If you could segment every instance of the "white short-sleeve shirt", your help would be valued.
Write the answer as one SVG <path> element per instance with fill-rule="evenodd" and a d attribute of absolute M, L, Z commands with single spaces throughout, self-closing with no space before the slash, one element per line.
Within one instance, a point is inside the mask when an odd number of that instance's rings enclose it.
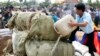
<path fill-rule="evenodd" d="M 92 33 L 94 30 L 93 22 L 90 14 L 86 12 L 85 11 L 82 17 L 81 17 L 78 15 L 76 15 L 76 21 L 79 23 L 88 22 L 88 24 L 84 27 L 78 27 L 85 32 L 87 34 Z"/>

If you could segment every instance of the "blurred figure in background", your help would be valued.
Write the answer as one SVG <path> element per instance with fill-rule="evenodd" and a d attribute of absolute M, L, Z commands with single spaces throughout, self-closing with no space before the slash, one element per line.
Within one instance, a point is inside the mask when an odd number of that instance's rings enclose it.
<path fill-rule="evenodd" d="M 55 8 L 57 9 L 56 12 L 57 10 L 56 15 L 60 18 L 62 18 L 63 14 L 63 9 L 60 7 Z"/>
<path fill-rule="evenodd" d="M 50 9 L 49 10 L 50 14 L 52 17 L 52 18 L 54 21 L 55 22 L 59 20 L 59 18 L 56 14 L 56 8 L 52 8 Z"/>
<path fill-rule="evenodd" d="M 4 19 L 3 20 L 3 26 L 5 26 L 5 25 L 8 21 L 12 15 L 11 10 L 10 9 L 6 9 L 3 14 Z"/>
<path fill-rule="evenodd" d="M 11 17 L 12 17 L 12 14 L 13 6 L 11 5 L 9 6 L 5 8 L 4 8 L 3 12 L 2 16 L 3 14 L 3 26 L 5 27 L 6 24 Z"/>
<path fill-rule="evenodd" d="M 100 7 L 98 8 L 97 8 L 96 12 L 96 16 L 94 22 L 97 27 L 100 23 Z"/>

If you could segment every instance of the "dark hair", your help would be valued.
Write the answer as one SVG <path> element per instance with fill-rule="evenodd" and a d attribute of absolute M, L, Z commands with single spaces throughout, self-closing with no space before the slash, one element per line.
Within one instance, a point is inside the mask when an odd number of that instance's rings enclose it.
<path fill-rule="evenodd" d="M 85 5 L 82 3 L 77 4 L 75 5 L 76 9 L 81 10 L 84 12 L 85 10 Z"/>

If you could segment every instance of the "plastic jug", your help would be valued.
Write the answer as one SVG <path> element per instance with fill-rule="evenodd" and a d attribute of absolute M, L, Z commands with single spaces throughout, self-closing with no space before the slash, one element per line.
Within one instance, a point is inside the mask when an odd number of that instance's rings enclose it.
<path fill-rule="evenodd" d="M 72 27 L 68 25 L 70 24 L 67 24 L 71 21 L 75 22 L 74 18 L 70 15 L 67 15 L 65 16 L 59 20 L 54 24 L 54 28 L 57 33 L 63 36 L 67 36 L 67 35 L 71 34 L 72 31 L 76 29 L 76 27 Z"/>

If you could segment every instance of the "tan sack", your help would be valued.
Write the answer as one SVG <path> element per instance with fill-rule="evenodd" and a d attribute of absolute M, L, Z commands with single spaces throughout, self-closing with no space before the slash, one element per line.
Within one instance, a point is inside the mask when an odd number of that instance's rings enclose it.
<path fill-rule="evenodd" d="M 15 28 L 19 30 L 19 31 L 28 30 L 29 30 L 28 38 L 30 38 L 34 36 L 37 36 L 37 39 L 46 40 L 56 40 L 58 37 L 59 36 L 55 31 L 53 26 L 54 22 L 52 18 L 53 17 L 50 17 L 41 12 L 19 12 L 18 14 L 14 16 L 10 19 L 8 25 L 10 29 L 11 26 L 11 29 Z"/>
<path fill-rule="evenodd" d="M 57 41 L 40 41 L 31 40 L 27 41 L 25 45 L 26 51 L 27 56 L 49 56 L 50 53 L 56 42 Z M 56 48 L 52 56 L 74 56 L 74 50 L 73 46 L 69 43 L 59 42 L 59 43 Z"/>
<path fill-rule="evenodd" d="M 20 31 L 26 30 L 29 29 L 30 25 L 30 20 L 31 22 L 32 16 L 33 18 L 35 13 L 33 12 L 19 12 L 17 13 L 11 17 L 7 24 L 8 27 L 12 29 L 15 27 L 16 28 Z"/>
<path fill-rule="evenodd" d="M 13 32 L 12 36 L 12 40 L 13 52 L 16 56 L 25 56 L 25 41 L 28 34 L 27 31 L 17 31 L 17 30 Z"/>
<path fill-rule="evenodd" d="M 34 16 L 34 12 L 21 12 L 19 13 L 18 14 L 18 15 L 16 19 L 15 20 L 15 24 L 17 25 L 15 25 L 17 29 L 21 31 L 29 29 L 30 25 L 29 26 L 31 18 Z"/>
<path fill-rule="evenodd" d="M 51 17 L 48 16 L 43 13 L 37 12 L 33 18 L 32 17 L 31 23 L 31 27 L 29 31 L 29 35 L 28 36 L 29 38 L 34 37 L 38 39 L 41 40 L 56 40 L 58 37 L 59 36 L 55 31 L 53 26 L 54 22 Z M 36 36 L 37 36 L 38 37 L 36 37 Z"/>

